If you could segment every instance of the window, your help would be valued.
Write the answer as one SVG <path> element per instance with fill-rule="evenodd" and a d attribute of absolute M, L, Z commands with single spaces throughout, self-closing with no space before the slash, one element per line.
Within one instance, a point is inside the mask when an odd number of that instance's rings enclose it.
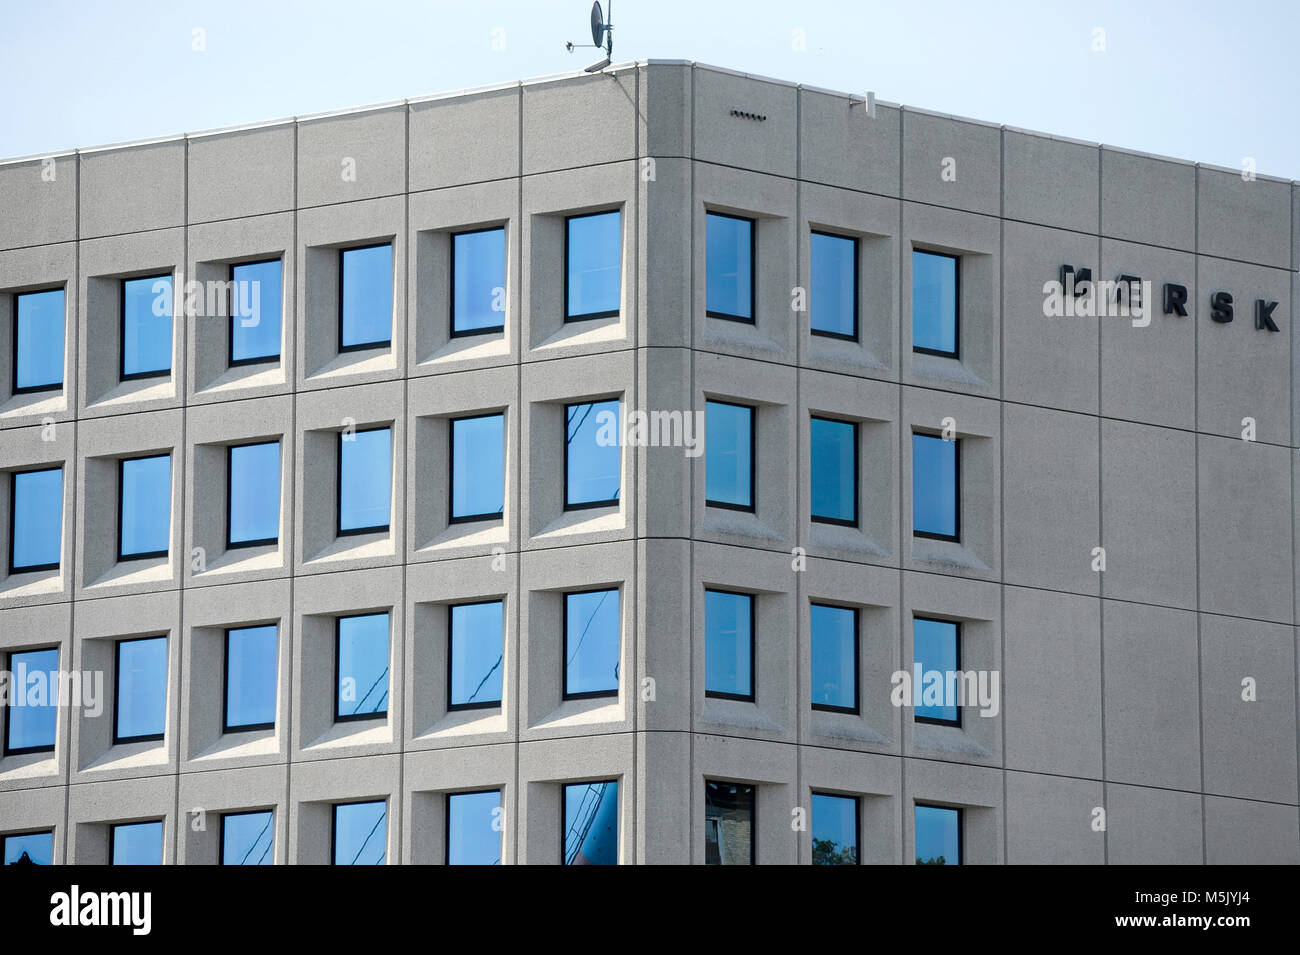
<path fill-rule="evenodd" d="M 618 781 L 612 780 L 571 784 L 563 786 L 561 814 L 564 835 L 562 860 L 565 865 L 617 865 L 619 856 L 618 835 Z"/>
<path fill-rule="evenodd" d="M 482 334 L 502 331 L 504 326 L 506 275 L 506 234 L 504 226 L 452 234 L 451 239 L 451 337 Z"/>
<path fill-rule="evenodd" d="M 29 572 L 59 568 L 62 542 L 63 476 L 62 466 L 13 473 L 11 477 L 9 573 Z"/>
<path fill-rule="evenodd" d="M 504 603 L 499 600 L 449 605 L 448 709 L 464 709 L 496 707 L 501 705 L 503 681 L 503 641 Z"/>
<path fill-rule="evenodd" d="M 386 427 L 340 434 L 338 448 L 338 534 L 343 535 L 388 531 L 390 522 L 392 471 L 391 429 Z"/>
<path fill-rule="evenodd" d="M 755 616 L 754 597 L 749 594 L 707 589 L 705 595 L 705 696 L 751 701 L 755 698 L 753 676 Z"/>
<path fill-rule="evenodd" d="M 615 505 L 618 501 L 621 477 L 620 430 L 620 404 L 617 399 L 599 402 L 569 405 L 565 408 L 566 424 L 565 482 L 565 510 Z"/>
<path fill-rule="evenodd" d="M 227 532 L 228 547 L 233 548 L 278 543 L 280 515 L 280 441 L 261 443 L 228 447 L 227 476 L 228 521 Z"/>
<path fill-rule="evenodd" d="M 386 861 L 386 801 L 381 800 L 338 804 L 333 805 L 333 824 L 331 865 L 383 865 Z"/>
<path fill-rule="evenodd" d="M 172 275 L 165 275 L 123 280 L 121 284 L 121 304 L 120 379 L 125 380 L 170 376 L 172 354 L 173 302 Z"/>
<path fill-rule="evenodd" d="M 756 856 L 755 823 L 755 786 L 737 783 L 705 781 L 705 865 L 754 865 Z"/>
<path fill-rule="evenodd" d="M 914 535 L 956 541 L 960 539 L 960 520 L 959 439 L 949 441 L 937 436 L 913 433 L 913 502 Z"/>
<path fill-rule="evenodd" d="M 138 559 L 166 556 L 169 550 L 171 531 L 171 459 L 169 454 L 119 460 L 119 560 Z"/>
<path fill-rule="evenodd" d="M 859 664 L 858 657 L 859 618 L 857 609 L 813 603 L 810 609 L 811 676 L 811 704 L 813 709 L 857 713 L 859 705 L 857 676 Z"/>
<path fill-rule="evenodd" d="M 961 865 L 963 848 L 962 811 L 957 808 L 924 805 L 917 803 L 915 807 L 915 830 L 916 864 L 941 865 Z"/>
<path fill-rule="evenodd" d="M 755 270 L 755 222 L 750 219 L 720 213 L 708 212 L 706 218 L 706 316 L 754 324 Z"/>
<path fill-rule="evenodd" d="M 860 861 L 858 846 L 859 827 L 859 802 L 858 798 L 818 793 L 812 793 L 812 865 L 859 865 Z"/>
<path fill-rule="evenodd" d="M 568 699 L 613 696 L 618 694 L 621 639 L 620 599 L 618 588 L 568 593 L 564 595 L 563 625 L 564 633 L 564 659 L 563 698 Z"/>
<path fill-rule="evenodd" d="M 814 521 L 852 526 L 857 526 L 857 483 L 858 437 L 855 423 L 812 416 L 810 424 L 811 517 Z"/>
<path fill-rule="evenodd" d="M 53 831 L 8 835 L 2 838 L 3 865 L 53 865 Z"/>
<path fill-rule="evenodd" d="M 271 810 L 222 814 L 221 819 L 220 844 L 221 848 L 220 865 L 269 865 L 274 863 L 273 850 L 275 836 L 273 823 L 274 815 Z"/>
<path fill-rule="evenodd" d="M 505 415 L 498 413 L 456 419 L 450 422 L 450 453 L 451 465 L 450 522 L 460 522 L 502 518 L 504 503 L 505 452 Z"/>
<path fill-rule="evenodd" d="M 706 401 L 705 442 L 705 498 L 708 505 L 733 509 L 753 511 L 755 500 L 754 454 L 755 440 L 755 409 L 748 406 L 718 401 Z"/>
<path fill-rule="evenodd" d="M 913 250 L 913 316 L 913 351 L 957 358 L 959 345 L 958 291 L 959 287 L 958 257 L 944 254 Z"/>
<path fill-rule="evenodd" d="M 915 720 L 919 721 L 960 726 L 960 708 L 957 704 L 956 689 L 960 664 L 960 626 L 956 622 L 918 617 L 914 619 L 913 655 L 916 666 L 921 672 L 921 685 L 912 687 Z"/>
<path fill-rule="evenodd" d="M 340 250 L 340 276 L 339 351 L 346 351 L 386 346 L 391 343 L 393 311 L 393 290 L 392 245 L 386 243 Z"/>
<path fill-rule="evenodd" d="M 110 840 L 110 865 L 161 865 L 163 860 L 163 820 L 144 822 L 112 825 L 109 830 Z"/>
<path fill-rule="evenodd" d="M 223 721 L 223 732 L 273 728 L 276 720 L 278 641 L 278 626 L 271 624 L 227 629 L 225 643 L 225 679 Z"/>
<path fill-rule="evenodd" d="M 858 242 L 856 238 L 813 231 L 810 238 L 810 325 L 812 334 L 857 341 L 858 332 Z"/>
<path fill-rule="evenodd" d="M 336 697 L 335 722 L 384 717 L 387 713 L 389 662 L 389 614 L 385 612 L 336 618 Z"/>
<path fill-rule="evenodd" d="M 502 827 L 501 820 L 501 794 L 498 789 L 479 792 L 452 793 L 447 796 L 446 865 L 499 865 L 501 860 Z"/>
<path fill-rule="evenodd" d="M 59 654 L 58 648 L 12 651 L 8 656 L 8 700 L 4 710 L 5 722 L 4 755 L 27 753 L 52 752 L 55 747 L 60 684 L 58 664 Z"/>
<path fill-rule="evenodd" d="M 281 349 L 282 301 L 282 261 L 274 260 L 236 264 L 230 268 L 231 287 L 229 351 L 229 366 L 235 366 L 278 360 Z"/>
<path fill-rule="evenodd" d="M 13 394 L 61 390 L 63 382 L 65 355 L 65 291 L 60 288 L 15 295 L 13 339 L 14 349 L 13 364 Z"/>
<path fill-rule="evenodd" d="M 621 306 L 621 211 L 613 211 L 567 217 L 566 223 L 565 263 L 565 321 L 573 321 L 613 317 L 619 314 Z"/>
<path fill-rule="evenodd" d="M 159 636 L 119 641 L 116 646 L 114 744 L 164 739 L 166 720 L 167 688 L 167 637 Z"/>

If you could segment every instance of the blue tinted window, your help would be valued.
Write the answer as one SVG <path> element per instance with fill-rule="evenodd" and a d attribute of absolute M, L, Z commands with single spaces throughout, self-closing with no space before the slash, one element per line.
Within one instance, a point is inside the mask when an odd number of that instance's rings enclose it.
<path fill-rule="evenodd" d="M 171 531 L 171 457 L 165 454 L 156 456 L 120 460 L 119 558 L 165 555 L 169 550 Z"/>
<path fill-rule="evenodd" d="M 383 245 L 343 250 L 341 254 L 341 283 L 340 350 L 380 346 L 390 343 L 393 317 L 393 286 L 392 245 Z"/>
<path fill-rule="evenodd" d="M 565 660 L 563 693 L 565 697 L 605 695 L 616 695 L 618 688 L 621 640 L 620 598 L 617 588 L 565 594 L 564 623 L 564 656 Z"/>
<path fill-rule="evenodd" d="M 505 450 L 504 414 L 494 414 L 453 420 L 451 426 L 452 485 L 450 519 L 456 521 L 499 517 L 503 514 L 504 496 Z"/>
<path fill-rule="evenodd" d="M 380 801 L 340 804 L 334 805 L 332 856 L 332 865 L 383 865 L 386 860 L 386 801 Z"/>
<path fill-rule="evenodd" d="M 957 297 L 958 263 L 957 257 L 913 250 L 913 349 L 955 356 L 958 349 L 958 318 Z"/>
<path fill-rule="evenodd" d="M 707 781 L 705 787 L 705 865 L 755 865 L 755 788 L 751 785 L 738 783 Z"/>
<path fill-rule="evenodd" d="M 855 238 L 812 232 L 810 242 L 810 323 L 813 333 L 857 339 L 857 242 Z"/>
<path fill-rule="evenodd" d="M 812 822 L 811 832 L 813 865 L 859 865 L 858 840 L 858 802 L 857 798 L 814 793 L 812 797 Z"/>
<path fill-rule="evenodd" d="M 955 622 L 918 618 L 914 618 L 914 661 L 922 676 L 921 686 L 913 686 L 914 717 L 921 719 L 960 724 L 960 712 L 956 698 L 956 674 L 959 669 L 959 626 Z"/>
<path fill-rule="evenodd" d="M 228 542 L 230 546 L 275 542 L 279 537 L 281 476 L 280 469 L 280 442 L 275 441 L 255 444 L 229 447 L 229 465 Z"/>
<path fill-rule="evenodd" d="M 161 739 L 165 732 L 167 695 L 167 637 L 152 637 L 117 642 L 117 655 L 115 707 L 115 743 L 144 739 Z"/>
<path fill-rule="evenodd" d="M 811 674 L 811 699 L 813 708 L 823 708 L 856 711 L 858 706 L 857 689 L 858 624 L 856 609 L 817 604 L 810 606 Z"/>
<path fill-rule="evenodd" d="M 125 379 L 135 377 L 165 376 L 171 369 L 173 322 L 173 295 L 172 276 L 161 276 L 126 280 L 122 281 L 121 377 Z"/>
<path fill-rule="evenodd" d="M 597 402 L 566 406 L 565 509 L 615 504 L 619 498 L 621 475 L 621 425 L 619 400 Z"/>
<path fill-rule="evenodd" d="M 221 821 L 221 865 L 269 865 L 274 863 L 274 815 L 272 810 L 224 814 Z"/>
<path fill-rule="evenodd" d="M 449 656 L 449 703 L 451 707 L 499 706 L 502 696 L 503 674 L 503 604 L 500 600 L 451 606 L 449 610 L 450 651 Z"/>
<path fill-rule="evenodd" d="M 389 617 L 388 612 L 337 618 L 337 658 L 336 721 L 381 716 L 387 713 L 389 669 Z"/>
<path fill-rule="evenodd" d="M 956 540 L 959 532 L 958 440 L 948 441 L 933 435 L 913 434 L 913 503 L 914 533 Z"/>
<path fill-rule="evenodd" d="M 754 636 L 753 631 L 753 596 L 722 591 L 705 590 L 706 669 L 705 676 L 705 695 L 749 699 L 754 698 L 753 669 Z"/>
<path fill-rule="evenodd" d="M 236 364 L 274 358 L 280 356 L 282 313 L 282 264 L 280 260 L 234 265 L 231 270 L 232 288 L 230 315 L 230 364 Z"/>
<path fill-rule="evenodd" d="M 482 792 L 449 794 L 447 802 L 447 828 L 446 861 L 448 865 L 500 865 L 502 836 L 499 810 L 501 803 L 500 790 Z"/>
<path fill-rule="evenodd" d="M 857 524 L 857 464 L 856 427 L 855 423 L 812 417 L 810 425 L 811 459 L 811 515 L 814 520 L 852 525 Z"/>
<path fill-rule="evenodd" d="M 451 332 L 453 336 L 500 330 L 504 326 L 506 274 L 506 233 L 503 227 L 452 235 L 452 285 Z"/>
<path fill-rule="evenodd" d="M 58 677 L 58 648 L 39 649 L 9 653 L 8 670 L 11 675 L 8 691 L 8 704 L 5 709 L 5 753 L 53 750 L 55 745 L 60 684 Z"/>
<path fill-rule="evenodd" d="M 754 411 L 752 407 L 707 400 L 705 412 L 705 496 L 707 504 L 749 510 L 754 510 L 753 446 L 754 432 Z"/>
<path fill-rule="evenodd" d="M 570 217 L 566 223 L 566 320 L 617 316 L 621 306 L 621 214 L 618 210 L 598 214 Z"/>
<path fill-rule="evenodd" d="M 62 489 L 63 468 L 52 468 L 33 471 L 15 472 L 12 477 L 10 572 L 40 569 L 50 569 L 59 566 L 61 553 L 63 504 Z"/>
<path fill-rule="evenodd" d="M 163 821 L 156 821 L 111 826 L 111 865 L 161 865 L 163 850 Z"/>
<path fill-rule="evenodd" d="M 390 518 L 392 467 L 391 428 L 381 428 L 339 435 L 339 503 L 338 524 L 340 533 L 388 530 Z"/>
<path fill-rule="evenodd" d="M 562 809 L 564 828 L 563 862 L 567 865 L 618 865 L 618 781 L 603 781 L 572 784 L 563 786 Z"/>
<path fill-rule="evenodd" d="M 930 864 L 961 865 L 961 814 L 959 809 L 916 804 L 915 809 L 916 864 Z"/>
<path fill-rule="evenodd" d="M 53 832 L 42 832 L 3 836 L 3 865 L 24 864 L 53 865 Z"/>
<path fill-rule="evenodd" d="M 17 294 L 15 318 L 14 392 L 57 390 L 62 386 L 65 360 L 64 352 L 65 336 L 65 293 L 63 289 Z"/>
<path fill-rule="evenodd" d="M 714 213 L 706 213 L 706 313 L 711 316 L 753 323 L 754 263 L 753 220 Z"/>
<path fill-rule="evenodd" d="M 278 642 L 278 626 L 268 625 L 228 629 L 226 636 L 225 713 L 224 722 L 226 731 L 274 725 L 276 717 Z"/>

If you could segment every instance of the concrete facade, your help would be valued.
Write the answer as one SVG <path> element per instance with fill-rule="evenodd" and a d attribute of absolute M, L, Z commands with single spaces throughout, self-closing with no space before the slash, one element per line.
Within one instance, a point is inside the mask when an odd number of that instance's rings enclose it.
<path fill-rule="evenodd" d="M 14 396 L 7 367 L 0 383 L 0 505 L 14 471 L 62 461 L 66 487 L 61 569 L 0 578 L 0 651 L 58 645 L 69 668 L 111 671 L 113 639 L 165 632 L 172 639 L 165 739 L 113 746 L 109 718 L 61 710 L 55 753 L 0 758 L 0 833 L 52 828 L 57 862 L 106 862 L 109 823 L 164 818 L 166 862 L 216 862 L 216 813 L 274 808 L 277 863 L 329 862 L 329 803 L 386 798 L 389 862 L 442 862 L 444 792 L 500 787 L 505 815 L 503 863 L 557 863 L 563 783 L 618 778 L 622 863 L 703 863 L 705 779 L 756 784 L 758 863 L 809 863 L 810 837 L 790 824 L 815 791 L 859 796 L 863 862 L 911 862 L 916 801 L 964 807 L 967 863 L 1300 863 L 1296 522 L 1300 507 L 1300 335 L 1300 185 L 880 103 L 870 118 L 861 98 L 684 62 L 655 62 L 242 129 L 0 164 L 0 323 L 7 341 L 13 292 L 64 283 L 69 312 L 64 391 Z M 704 506 L 704 461 L 674 448 L 623 448 L 620 505 L 594 513 L 562 510 L 558 427 L 566 402 L 615 397 L 629 409 L 693 409 L 712 397 L 757 404 L 757 509 L 752 515 Z M 278 367 L 224 368 L 224 324 L 176 319 L 172 377 L 117 383 L 113 280 L 168 271 L 203 280 L 237 260 L 284 259 L 284 339 Z M 915 614 L 962 620 L 963 665 L 1002 673 L 1001 710 L 956 728 L 919 724 L 888 700 L 892 672 L 910 668 Z M 621 587 L 623 667 L 617 699 L 562 701 L 557 676 L 560 593 L 603 584 Z M 503 708 L 448 713 L 443 687 L 444 604 L 499 595 L 507 609 Z M 507 439 L 505 520 L 487 529 L 448 522 L 443 459 L 449 416 L 504 409 Z M 330 724 L 330 618 L 380 608 L 392 613 L 390 704 L 384 723 Z M 334 534 L 332 442 L 345 421 L 393 426 L 394 494 L 390 532 L 343 539 Z M 623 304 L 617 317 L 567 326 L 562 321 L 563 216 L 614 207 L 623 210 Z M 332 352 L 337 246 L 392 240 L 396 289 L 392 345 L 381 354 Z M 448 233 L 504 222 L 509 246 L 505 332 L 465 340 L 447 336 Z M 220 634 L 224 627 L 276 621 L 281 636 L 277 726 L 233 739 L 220 734 Z M 277 436 L 284 443 L 280 544 L 224 552 L 223 444 Z M 1120 318 L 1044 318 L 1043 287 L 1065 265 L 1186 285 L 1189 316 L 1154 315 L 1146 328 Z M 150 450 L 174 455 L 170 556 L 120 565 L 113 542 L 115 459 Z M 706 585 L 757 593 L 756 702 L 704 697 L 703 603 Z M 810 228 L 860 238 L 860 341 L 813 337 L 791 291 L 807 284 Z M 912 535 L 910 433 L 948 418 L 962 439 L 962 540 L 941 542 Z M 812 711 L 808 697 L 810 600 L 861 608 L 860 715 Z M 710 209 L 757 219 L 756 325 L 705 317 L 704 215 Z M 859 422 L 860 524 L 854 529 L 809 520 L 809 416 L 820 412 Z M 961 255 L 961 361 L 911 351 L 911 248 Z M 1277 333 L 1253 327 L 1253 299 L 1277 300 Z M 1210 294 L 1232 291 L 1236 321 L 1211 321 Z M 194 832 L 192 809 L 214 821 Z"/>

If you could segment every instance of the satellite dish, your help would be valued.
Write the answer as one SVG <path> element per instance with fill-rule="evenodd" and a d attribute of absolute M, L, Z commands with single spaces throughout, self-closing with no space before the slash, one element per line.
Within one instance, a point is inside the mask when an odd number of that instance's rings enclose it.
<path fill-rule="evenodd" d="M 600 2 L 596 0 L 593 4 L 590 16 L 591 33 L 594 47 L 599 49 L 603 46 L 606 56 L 601 61 L 586 68 L 585 72 L 597 72 L 610 65 L 610 58 L 612 54 L 612 24 L 606 20 Z M 579 46 L 587 46 L 567 42 L 565 46 L 570 53 Z M 609 6 L 612 12 L 612 0 L 610 0 Z"/>
<path fill-rule="evenodd" d="M 592 38 L 594 46 L 599 47 L 603 45 L 606 27 L 602 10 L 598 0 L 592 6 L 590 18 Z"/>

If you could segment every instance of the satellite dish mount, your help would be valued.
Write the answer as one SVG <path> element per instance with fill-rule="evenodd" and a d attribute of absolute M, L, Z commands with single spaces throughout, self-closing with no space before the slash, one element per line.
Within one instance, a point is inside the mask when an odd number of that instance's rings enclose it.
<path fill-rule="evenodd" d="M 605 57 L 600 61 L 586 68 L 584 72 L 597 72 L 610 65 L 612 54 L 612 23 L 607 19 L 599 1 L 593 3 L 590 16 L 590 22 L 593 44 L 575 44 L 571 42 L 566 43 L 566 49 L 570 52 L 577 48 L 589 48 L 604 49 Z M 608 9 L 612 15 L 612 0 L 607 0 Z"/>

